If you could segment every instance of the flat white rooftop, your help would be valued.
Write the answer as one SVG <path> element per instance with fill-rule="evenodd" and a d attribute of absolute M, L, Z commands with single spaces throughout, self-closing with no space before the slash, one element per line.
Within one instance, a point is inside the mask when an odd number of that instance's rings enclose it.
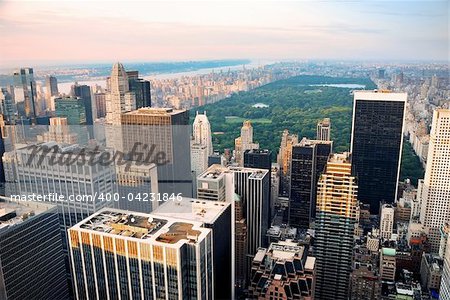
<path fill-rule="evenodd" d="M 211 224 L 215 222 L 215 221 L 231 204 L 226 202 L 202 200 L 184 197 L 183 197 L 181 201 L 170 201 L 166 202 L 153 211 L 152 214 L 158 216 L 162 216 L 176 218 Z"/>
<path fill-rule="evenodd" d="M 357 100 L 378 101 L 395 101 L 406 102 L 407 100 L 407 93 L 396 93 L 384 90 L 376 90 L 372 91 L 355 91 L 354 94 L 354 99 Z"/>
<path fill-rule="evenodd" d="M 31 201 L 16 201 L 9 198 L 0 196 L 0 233 L 4 230 L 6 230 L 12 226 L 20 224 L 28 219 L 41 214 L 51 209 L 55 208 L 55 205 L 47 203 Z"/>
<path fill-rule="evenodd" d="M 105 208 L 83 220 L 69 229 L 69 231 L 77 231 L 95 233 L 100 235 L 118 238 L 126 240 L 139 240 L 144 243 L 157 244 L 173 245 L 173 247 L 180 247 L 184 244 L 189 243 L 196 243 L 202 240 L 210 233 L 210 229 L 203 228 L 201 222 L 182 220 L 161 215 L 149 214 L 109 208 Z"/>

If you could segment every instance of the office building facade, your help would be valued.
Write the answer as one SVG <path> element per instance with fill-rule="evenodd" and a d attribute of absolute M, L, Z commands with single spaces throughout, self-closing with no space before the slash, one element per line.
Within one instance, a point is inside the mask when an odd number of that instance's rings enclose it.
<path fill-rule="evenodd" d="M 137 110 L 125 113 L 121 117 L 121 134 L 123 137 L 123 141 L 122 145 L 124 153 L 132 153 L 134 148 L 135 151 L 143 153 L 143 156 L 136 155 L 129 158 L 132 160 L 144 160 L 149 154 L 152 160 L 157 164 L 159 188 L 160 193 L 180 193 L 188 197 L 192 195 L 192 181 L 190 155 L 189 151 L 190 145 L 189 111 L 184 110 L 174 110 L 170 108 L 142 108 Z"/>
<path fill-rule="evenodd" d="M 19 116 L 28 119 L 32 119 L 36 117 L 37 113 L 36 97 L 37 97 L 36 83 L 34 79 L 34 73 L 33 68 L 22 68 L 15 71 L 13 75 L 14 79 L 14 97 L 15 102 L 18 106 Z"/>
<path fill-rule="evenodd" d="M 2 197 L 0 201 L 0 299 L 8 300 L 19 299 L 68 299 L 69 293 L 65 273 L 64 255 L 61 240 L 57 207 L 51 204 L 32 202 L 21 202 Z"/>
<path fill-rule="evenodd" d="M 450 170 L 448 166 L 450 165 L 450 110 L 446 109 L 438 109 L 434 111 L 430 136 L 430 141 L 427 162 L 421 195 L 422 199 L 420 219 L 422 223 L 429 229 L 428 237 L 431 244 L 431 250 L 434 254 L 439 252 L 441 235 L 440 228 L 446 223 L 450 222 Z"/>
<path fill-rule="evenodd" d="M 292 150 L 290 180 L 289 203 L 289 224 L 291 226 L 307 230 L 311 222 L 315 216 L 316 206 L 316 196 L 317 182 L 321 173 L 323 172 L 332 148 L 332 142 L 327 141 L 309 140 L 304 137 L 300 143 L 292 146 Z"/>
<path fill-rule="evenodd" d="M 212 230 L 202 227 L 202 222 L 187 221 L 156 215 L 137 213 L 113 209 L 105 209 L 82 221 L 69 230 L 71 258 L 75 290 L 77 299 L 115 299 L 119 298 L 128 299 L 168 299 L 213 299 L 214 288 L 213 277 Z"/>
<path fill-rule="evenodd" d="M 355 226 L 358 222 L 358 207 L 356 178 L 352 175 L 350 158 L 348 153 L 341 154 L 333 154 L 328 161 L 325 172 L 321 176 L 318 184 L 317 201 L 317 210 L 315 230 L 315 240 L 314 255 L 316 258 L 316 266 L 317 274 L 315 299 L 348 299 L 348 292 L 350 276 L 352 269 L 353 246 L 354 242 L 353 238 Z"/>
<path fill-rule="evenodd" d="M 325 118 L 317 123 L 317 130 L 316 139 L 319 140 L 327 141 L 331 141 L 331 122 L 330 118 Z"/>
<path fill-rule="evenodd" d="M 151 89 L 150 82 L 139 77 L 139 71 L 127 71 L 126 73 L 128 78 L 129 86 L 130 91 L 135 94 L 136 104 L 136 109 L 147 107 L 151 107 Z"/>
<path fill-rule="evenodd" d="M 397 187 L 399 176 L 403 138 L 404 114 L 407 97 L 407 93 L 395 93 L 380 91 L 355 91 L 354 96 L 351 147 L 353 171 L 358 180 L 358 199 L 363 203 L 370 205 L 370 211 L 373 215 L 379 213 L 380 202 L 393 203 L 397 200 Z"/>

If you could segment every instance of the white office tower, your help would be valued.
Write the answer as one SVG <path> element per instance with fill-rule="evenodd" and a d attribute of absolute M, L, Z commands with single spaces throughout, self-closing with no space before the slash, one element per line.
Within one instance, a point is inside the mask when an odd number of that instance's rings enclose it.
<path fill-rule="evenodd" d="M 270 210 L 270 171 L 265 169 L 259 169 L 239 167 L 230 167 L 230 170 L 234 173 L 235 191 L 241 198 L 246 213 L 247 227 L 247 238 L 248 242 L 247 247 L 247 254 L 249 258 L 253 258 L 259 247 L 263 247 L 267 246 L 266 233 L 269 228 L 270 218 L 269 214 Z"/>
<path fill-rule="evenodd" d="M 216 264 L 221 264 L 223 258 L 215 251 L 227 249 L 222 245 L 217 245 L 219 249 L 214 246 L 215 230 L 226 226 L 216 223 L 223 220 L 224 212 L 230 213 L 229 205 L 216 206 L 200 205 L 203 207 L 194 207 L 195 199 L 185 199 L 166 203 L 173 206 L 157 213 L 147 214 L 114 209 L 104 209 L 82 221 L 69 230 L 75 293 L 77 299 L 217 299 L 216 289 L 230 289 L 230 285 L 217 286 L 219 282 L 215 281 L 216 276 L 225 276 L 229 270 L 216 269 Z M 218 231 L 217 240 L 223 235 Z"/>
<path fill-rule="evenodd" d="M 193 135 L 191 141 L 191 169 L 194 173 L 194 178 L 200 174 L 208 168 L 208 157 L 213 154 L 213 151 L 210 124 L 205 112 L 204 114 L 198 114 L 198 111 L 193 124 Z"/>
<path fill-rule="evenodd" d="M 196 143 L 194 139 L 192 140 L 191 141 L 191 171 L 194 172 L 194 178 L 208 168 L 208 150 L 207 146 L 200 144 Z"/>
<path fill-rule="evenodd" d="M 393 233 L 394 217 L 395 211 L 393 206 L 389 204 L 383 204 L 381 208 L 380 223 L 380 232 L 381 238 L 385 239 L 386 240 L 390 240 Z"/>
<path fill-rule="evenodd" d="M 265 240 L 267 231 L 269 227 L 270 185 L 270 170 L 239 167 L 225 167 L 216 164 L 211 166 L 197 178 L 197 196 L 199 199 L 232 202 L 234 198 L 234 193 L 240 196 L 244 209 L 247 222 L 247 232 L 248 240 L 247 255 L 254 257 L 258 248 L 266 246 Z"/>
<path fill-rule="evenodd" d="M 214 164 L 207 169 L 204 173 L 200 174 L 197 178 L 197 198 L 206 200 L 217 201 L 232 203 L 234 199 L 234 175 L 232 171 L 228 168 L 217 164 Z"/>
<path fill-rule="evenodd" d="M 446 109 L 438 109 L 434 111 L 431 131 L 429 149 L 425 177 L 423 184 L 422 197 L 421 221 L 429 230 L 429 239 L 431 246 L 431 251 L 438 254 L 440 243 L 440 229 L 445 223 L 450 221 L 450 110 Z"/>
<path fill-rule="evenodd" d="M 182 220 L 202 223 L 202 227 L 212 229 L 212 247 L 214 299 L 233 299 L 234 295 L 234 233 L 232 223 L 232 205 L 229 203 L 188 198 L 183 197 L 181 200 L 167 202 L 158 207 L 152 214 L 159 217 L 167 217 L 182 221 Z"/>
<path fill-rule="evenodd" d="M 120 115 L 125 112 L 131 111 L 136 109 L 136 103 L 135 94 L 132 92 L 130 92 L 128 78 L 125 69 L 121 63 L 117 62 L 113 66 L 110 79 L 109 84 L 110 89 L 106 95 L 106 117 L 107 123 L 115 125 L 120 125 Z"/>
<path fill-rule="evenodd" d="M 253 142 L 253 128 L 250 121 L 244 121 L 241 130 L 241 136 L 235 139 L 235 161 L 239 166 L 243 167 L 244 163 L 244 153 L 246 150 L 259 149 L 259 144 Z"/>
<path fill-rule="evenodd" d="M 440 298 L 438 299 L 446 300 L 450 300 L 450 240 L 449 238 L 447 242 L 446 253 L 444 259 L 444 264 L 440 290 L 439 296 Z"/>
<path fill-rule="evenodd" d="M 105 129 L 106 145 L 116 150 L 122 151 L 122 133 L 120 129 L 121 121 L 121 114 L 127 112 L 131 111 L 136 109 L 136 98 L 134 92 L 130 92 L 128 78 L 125 69 L 121 63 L 117 62 L 113 66 L 110 78 L 108 82 L 109 89 L 106 95 L 106 125 Z"/>
<path fill-rule="evenodd" d="M 3 160 L 7 185 L 11 187 L 12 198 L 16 195 L 20 195 L 20 199 L 43 201 L 51 201 L 57 205 L 59 213 L 62 233 L 64 238 L 67 229 L 103 207 L 110 207 L 117 203 L 113 197 L 116 192 L 116 176 L 114 163 L 98 163 L 101 156 L 106 157 L 106 151 L 94 150 L 73 145 L 59 144 L 52 142 L 30 145 L 4 154 Z M 89 163 L 91 158 L 97 163 Z M 63 246 L 66 246 L 65 240 Z"/>
<path fill-rule="evenodd" d="M 204 114 L 198 114 L 198 112 L 197 112 L 193 125 L 193 135 L 194 143 L 196 144 L 200 144 L 206 146 L 208 156 L 213 154 L 213 150 L 210 124 L 205 112 Z"/>

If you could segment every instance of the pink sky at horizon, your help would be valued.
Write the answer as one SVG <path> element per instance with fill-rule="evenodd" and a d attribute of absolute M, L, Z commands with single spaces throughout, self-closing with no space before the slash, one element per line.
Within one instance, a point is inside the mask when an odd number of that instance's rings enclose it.
<path fill-rule="evenodd" d="M 281 2 L 229 1 L 198 2 L 184 1 L 149 2 L 63 1 L 55 2 L 33 1 L 2 1 L 0 5 L 0 30 L 3 45 L 0 49 L 0 68 L 19 64 L 132 60 L 137 61 L 223 59 L 243 58 L 260 59 L 404 59 L 431 60 L 447 60 L 449 56 L 448 45 L 448 3 L 444 1 L 397 1 L 393 2 L 373 1 L 364 4 L 359 2 L 321 2 L 301 1 Z"/>

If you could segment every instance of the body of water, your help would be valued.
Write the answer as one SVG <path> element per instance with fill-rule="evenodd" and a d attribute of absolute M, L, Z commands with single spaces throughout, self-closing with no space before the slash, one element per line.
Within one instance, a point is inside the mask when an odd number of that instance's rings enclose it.
<path fill-rule="evenodd" d="M 154 79 L 170 79 L 179 78 L 185 76 L 190 76 L 208 74 L 212 72 L 225 72 L 229 70 L 233 71 L 236 70 L 241 70 L 245 67 L 246 69 L 250 69 L 254 68 L 268 64 L 266 61 L 263 65 L 261 62 L 253 62 L 243 65 L 228 66 L 215 68 L 206 68 L 200 69 L 193 71 L 180 72 L 172 73 L 162 73 L 158 74 L 144 75 L 140 74 L 140 77 L 147 80 Z M 106 76 L 105 78 L 81 81 L 76 81 L 80 84 L 83 84 L 91 86 L 98 85 L 106 89 Z M 75 82 L 62 82 L 58 84 L 58 91 L 61 93 L 69 94 L 71 87 Z"/>
<path fill-rule="evenodd" d="M 365 85 L 357 84 L 312 84 L 308 86 L 320 86 L 329 87 L 344 88 L 359 89 L 363 89 L 367 87 Z"/>

